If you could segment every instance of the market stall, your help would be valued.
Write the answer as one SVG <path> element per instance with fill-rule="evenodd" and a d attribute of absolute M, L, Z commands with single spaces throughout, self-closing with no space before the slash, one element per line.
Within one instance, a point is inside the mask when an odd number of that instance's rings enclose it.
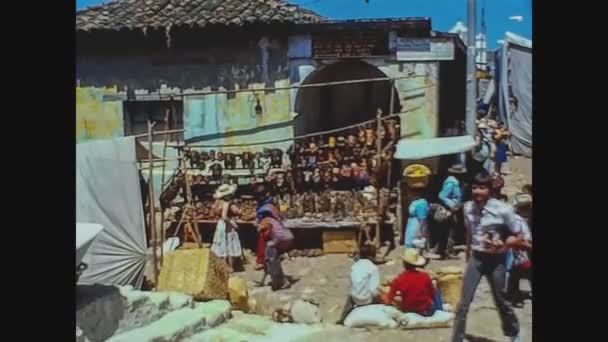
<path fill-rule="evenodd" d="M 342 128 L 292 138 L 293 143 L 287 150 L 263 148 L 275 140 L 253 144 L 247 151 L 240 153 L 223 152 L 227 146 L 216 146 L 212 148 L 195 144 L 178 145 L 179 166 L 174 172 L 160 196 L 160 210 L 167 214 L 165 220 L 171 224 L 168 233 L 199 242 L 202 238 L 197 224 L 211 227 L 220 216 L 212 208 L 214 200 L 212 196 L 214 190 L 221 184 L 237 185 L 234 202 L 241 210 L 237 223 L 243 227 L 254 228 L 256 203 L 252 195 L 253 184 L 264 183 L 271 189 L 273 201 L 278 207 L 287 227 L 294 230 L 317 229 L 322 231 L 324 237 L 333 235 L 323 233 L 329 230 L 352 230 L 355 241 L 362 238 L 371 239 L 379 246 L 380 224 L 395 224 L 397 192 L 395 188 L 397 174 L 391 171 L 393 154 L 400 132 L 398 114 L 383 116 L 379 110 L 376 119 Z M 355 234 L 363 227 L 364 234 Z M 188 234 L 190 227 L 197 232 Z M 375 226 L 375 232 L 369 230 Z"/>

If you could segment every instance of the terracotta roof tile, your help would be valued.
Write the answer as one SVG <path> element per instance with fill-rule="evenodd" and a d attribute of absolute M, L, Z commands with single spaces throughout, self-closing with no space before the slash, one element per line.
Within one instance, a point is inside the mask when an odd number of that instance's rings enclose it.
<path fill-rule="evenodd" d="M 280 22 L 298 24 L 321 22 L 322 18 L 314 12 L 289 3 L 283 0 L 114 0 L 101 5 L 89 7 L 76 12 L 76 30 L 112 30 L 157 27 L 169 27 L 179 25 L 195 25 L 202 27 L 211 24 L 235 25 L 239 26 L 252 23 L 265 23 Z"/>

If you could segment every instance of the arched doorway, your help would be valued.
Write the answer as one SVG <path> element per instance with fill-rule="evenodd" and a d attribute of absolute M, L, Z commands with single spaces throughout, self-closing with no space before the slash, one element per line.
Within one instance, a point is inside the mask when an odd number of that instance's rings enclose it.
<path fill-rule="evenodd" d="M 296 135 L 300 135 L 310 133 L 338 128 L 375 118 L 377 108 L 381 109 L 386 114 L 390 112 L 391 83 L 387 81 L 361 83 L 304 88 L 300 88 L 296 97 L 295 110 L 298 114 L 294 123 Z M 388 77 L 376 67 L 360 60 L 350 60 L 335 63 L 319 68 L 306 78 L 303 84 L 315 84 L 320 83 L 375 78 L 383 78 Z M 399 112 L 402 108 L 395 90 L 393 112 Z"/>

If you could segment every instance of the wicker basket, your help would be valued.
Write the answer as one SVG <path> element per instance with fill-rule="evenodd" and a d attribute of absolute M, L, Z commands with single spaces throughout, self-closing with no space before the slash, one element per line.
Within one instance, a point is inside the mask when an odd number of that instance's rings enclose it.
<path fill-rule="evenodd" d="M 186 249 L 174 251 L 165 255 L 164 259 L 164 263 L 159 276 L 158 291 L 174 291 L 192 295 L 195 300 L 228 299 L 228 288 L 229 268 L 225 261 L 219 258 L 207 248 L 201 249 Z"/>
<path fill-rule="evenodd" d="M 461 297 L 462 291 L 462 274 L 449 274 L 438 277 L 437 282 L 437 286 L 441 294 L 444 303 L 449 303 L 451 307 L 455 309 L 459 302 Z"/>

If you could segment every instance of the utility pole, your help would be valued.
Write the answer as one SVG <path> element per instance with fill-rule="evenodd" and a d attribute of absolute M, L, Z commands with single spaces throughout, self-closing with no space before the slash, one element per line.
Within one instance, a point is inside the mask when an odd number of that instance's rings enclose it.
<path fill-rule="evenodd" d="M 476 94 L 477 90 L 476 77 L 476 60 L 475 62 L 476 54 L 476 0 L 467 0 L 467 13 L 468 11 L 467 24 L 468 41 L 467 48 L 467 62 L 466 75 L 467 84 L 466 107 L 466 131 L 468 135 L 474 135 L 476 130 Z"/>

